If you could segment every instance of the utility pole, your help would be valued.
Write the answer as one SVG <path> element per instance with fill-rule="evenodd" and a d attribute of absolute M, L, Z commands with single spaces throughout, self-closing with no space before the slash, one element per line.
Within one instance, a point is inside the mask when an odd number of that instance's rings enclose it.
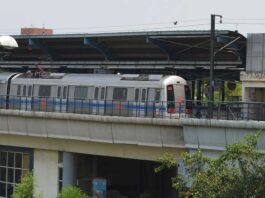
<path fill-rule="evenodd" d="M 215 17 L 220 17 L 220 24 L 222 21 L 222 17 L 223 16 L 219 15 L 212 14 L 211 17 L 211 31 L 210 38 L 211 42 L 210 49 L 210 73 L 209 86 L 209 90 L 208 107 L 208 118 L 212 118 L 213 116 L 213 112 L 214 94 L 214 65 L 215 47 Z"/>

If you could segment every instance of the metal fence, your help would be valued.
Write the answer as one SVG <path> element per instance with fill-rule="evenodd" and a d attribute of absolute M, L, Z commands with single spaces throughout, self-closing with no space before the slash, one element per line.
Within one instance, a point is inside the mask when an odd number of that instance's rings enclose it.
<path fill-rule="evenodd" d="M 31 111 L 59 112 L 64 113 L 75 113 L 80 114 L 117 116 L 136 117 L 163 118 L 170 118 L 174 119 L 182 117 L 191 118 L 201 118 L 229 120 L 265 120 L 265 103 L 229 102 L 218 102 L 196 101 L 175 102 L 163 101 L 155 102 L 157 101 L 130 101 L 108 100 L 83 99 L 69 98 L 65 99 L 61 98 L 41 97 L 6 96 L 0 96 L 0 109 L 9 109 Z M 212 107 L 212 114 L 209 110 L 210 104 Z"/>

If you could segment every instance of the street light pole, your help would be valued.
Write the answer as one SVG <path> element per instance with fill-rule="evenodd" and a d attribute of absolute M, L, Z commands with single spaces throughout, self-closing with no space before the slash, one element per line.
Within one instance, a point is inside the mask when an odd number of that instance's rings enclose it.
<path fill-rule="evenodd" d="M 208 117 L 211 118 L 212 118 L 213 114 L 213 110 L 214 94 L 214 65 L 215 47 L 215 17 L 220 17 L 221 20 L 223 16 L 219 15 L 212 14 L 211 17 L 211 31 L 210 38 L 211 42 L 210 49 L 210 73 L 209 86 L 209 90 L 208 107 Z"/>

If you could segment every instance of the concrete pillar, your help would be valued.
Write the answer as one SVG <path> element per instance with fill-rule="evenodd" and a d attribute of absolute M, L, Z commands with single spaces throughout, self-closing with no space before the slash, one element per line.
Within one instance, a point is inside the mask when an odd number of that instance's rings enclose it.
<path fill-rule="evenodd" d="M 58 190 L 58 152 L 56 151 L 45 150 L 35 149 L 34 152 L 34 172 L 36 187 L 36 191 L 37 193 L 41 193 L 45 198 L 54 198 L 57 196 Z"/>
<path fill-rule="evenodd" d="M 64 187 L 70 185 L 76 185 L 76 161 L 73 153 L 65 152 L 63 152 L 63 182 L 62 186 Z"/>

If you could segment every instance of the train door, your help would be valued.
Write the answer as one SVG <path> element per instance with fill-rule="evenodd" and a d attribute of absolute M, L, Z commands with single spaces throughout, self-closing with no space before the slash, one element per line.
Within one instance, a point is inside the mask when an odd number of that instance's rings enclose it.
<path fill-rule="evenodd" d="M 53 101 L 51 97 L 52 91 L 52 86 L 48 85 L 34 85 L 33 94 L 32 109 L 34 109 L 36 111 L 53 111 L 53 107 L 51 104 Z"/>
<path fill-rule="evenodd" d="M 98 108 L 99 115 L 104 115 L 105 113 L 106 104 L 105 103 L 106 91 L 106 87 L 99 87 L 99 95 L 98 106 L 99 110 Z"/>
<path fill-rule="evenodd" d="M 139 111 L 140 117 L 145 117 L 147 114 L 147 109 L 148 105 L 147 107 L 148 99 L 148 89 L 146 88 L 141 88 L 140 93 L 141 91 L 141 95 L 139 103 L 139 107 L 140 113 Z"/>
<path fill-rule="evenodd" d="M 128 88 L 126 87 L 114 87 L 113 90 L 113 100 L 112 105 L 113 109 L 112 111 L 112 115 L 121 116 L 127 116 L 128 114 Z"/>
<path fill-rule="evenodd" d="M 58 112 L 65 112 L 62 110 L 63 104 L 63 100 L 62 102 L 63 96 L 62 98 L 63 92 L 63 86 L 57 86 L 57 92 L 55 100 L 55 111 Z"/>
<path fill-rule="evenodd" d="M 32 109 L 31 103 L 32 99 L 32 92 L 33 86 L 31 85 L 23 85 L 22 88 L 22 94 L 20 99 L 21 101 L 21 108 L 22 110 L 26 110 L 31 111 Z"/>
<path fill-rule="evenodd" d="M 99 87 L 95 87 L 94 90 L 94 95 L 91 105 L 92 110 L 92 114 L 98 114 L 98 107 L 99 93 L 100 89 L 99 91 Z"/>
<path fill-rule="evenodd" d="M 26 110 L 28 105 L 27 98 L 28 100 L 27 95 L 27 85 L 21 85 L 22 89 L 22 91 L 20 99 L 19 98 L 20 102 L 19 100 L 20 105 L 20 109 L 22 110 Z"/>
<path fill-rule="evenodd" d="M 180 114 L 180 115 L 185 114 L 185 107 L 186 109 L 185 100 L 185 92 L 184 85 L 180 84 L 176 84 L 178 85 L 174 85 L 175 104 L 176 112 Z"/>
<path fill-rule="evenodd" d="M 113 89 L 115 88 L 111 87 L 107 87 L 106 90 L 107 88 L 105 95 L 105 114 L 108 115 L 113 115 L 114 106 L 113 101 Z"/>
<path fill-rule="evenodd" d="M 62 92 L 61 98 L 60 101 L 60 112 L 67 112 L 67 106 L 68 94 L 68 90 L 69 90 L 68 86 L 62 86 L 61 90 Z"/>
<path fill-rule="evenodd" d="M 100 115 L 104 115 L 105 113 L 105 109 L 106 103 L 105 105 L 106 91 L 106 87 L 101 87 L 97 86 L 99 87 L 95 87 L 94 92 L 94 99 L 91 106 L 92 106 L 93 110 L 92 109 L 92 114 Z"/>
<path fill-rule="evenodd" d="M 137 117 L 140 115 L 140 88 L 135 88 L 134 91 L 134 96 L 133 111 L 133 115 Z"/>
<path fill-rule="evenodd" d="M 157 88 L 149 88 L 148 91 L 148 101 L 146 101 L 146 116 L 149 117 L 159 117 L 160 115 L 159 109 L 160 107 L 160 101 L 161 89 Z"/>
<path fill-rule="evenodd" d="M 83 112 L 88 95 L 88 86 L 69 86 L 69 92 L 67 104 L 67 112 L 78 113 L 86 113 L 84 112 Z"/>

